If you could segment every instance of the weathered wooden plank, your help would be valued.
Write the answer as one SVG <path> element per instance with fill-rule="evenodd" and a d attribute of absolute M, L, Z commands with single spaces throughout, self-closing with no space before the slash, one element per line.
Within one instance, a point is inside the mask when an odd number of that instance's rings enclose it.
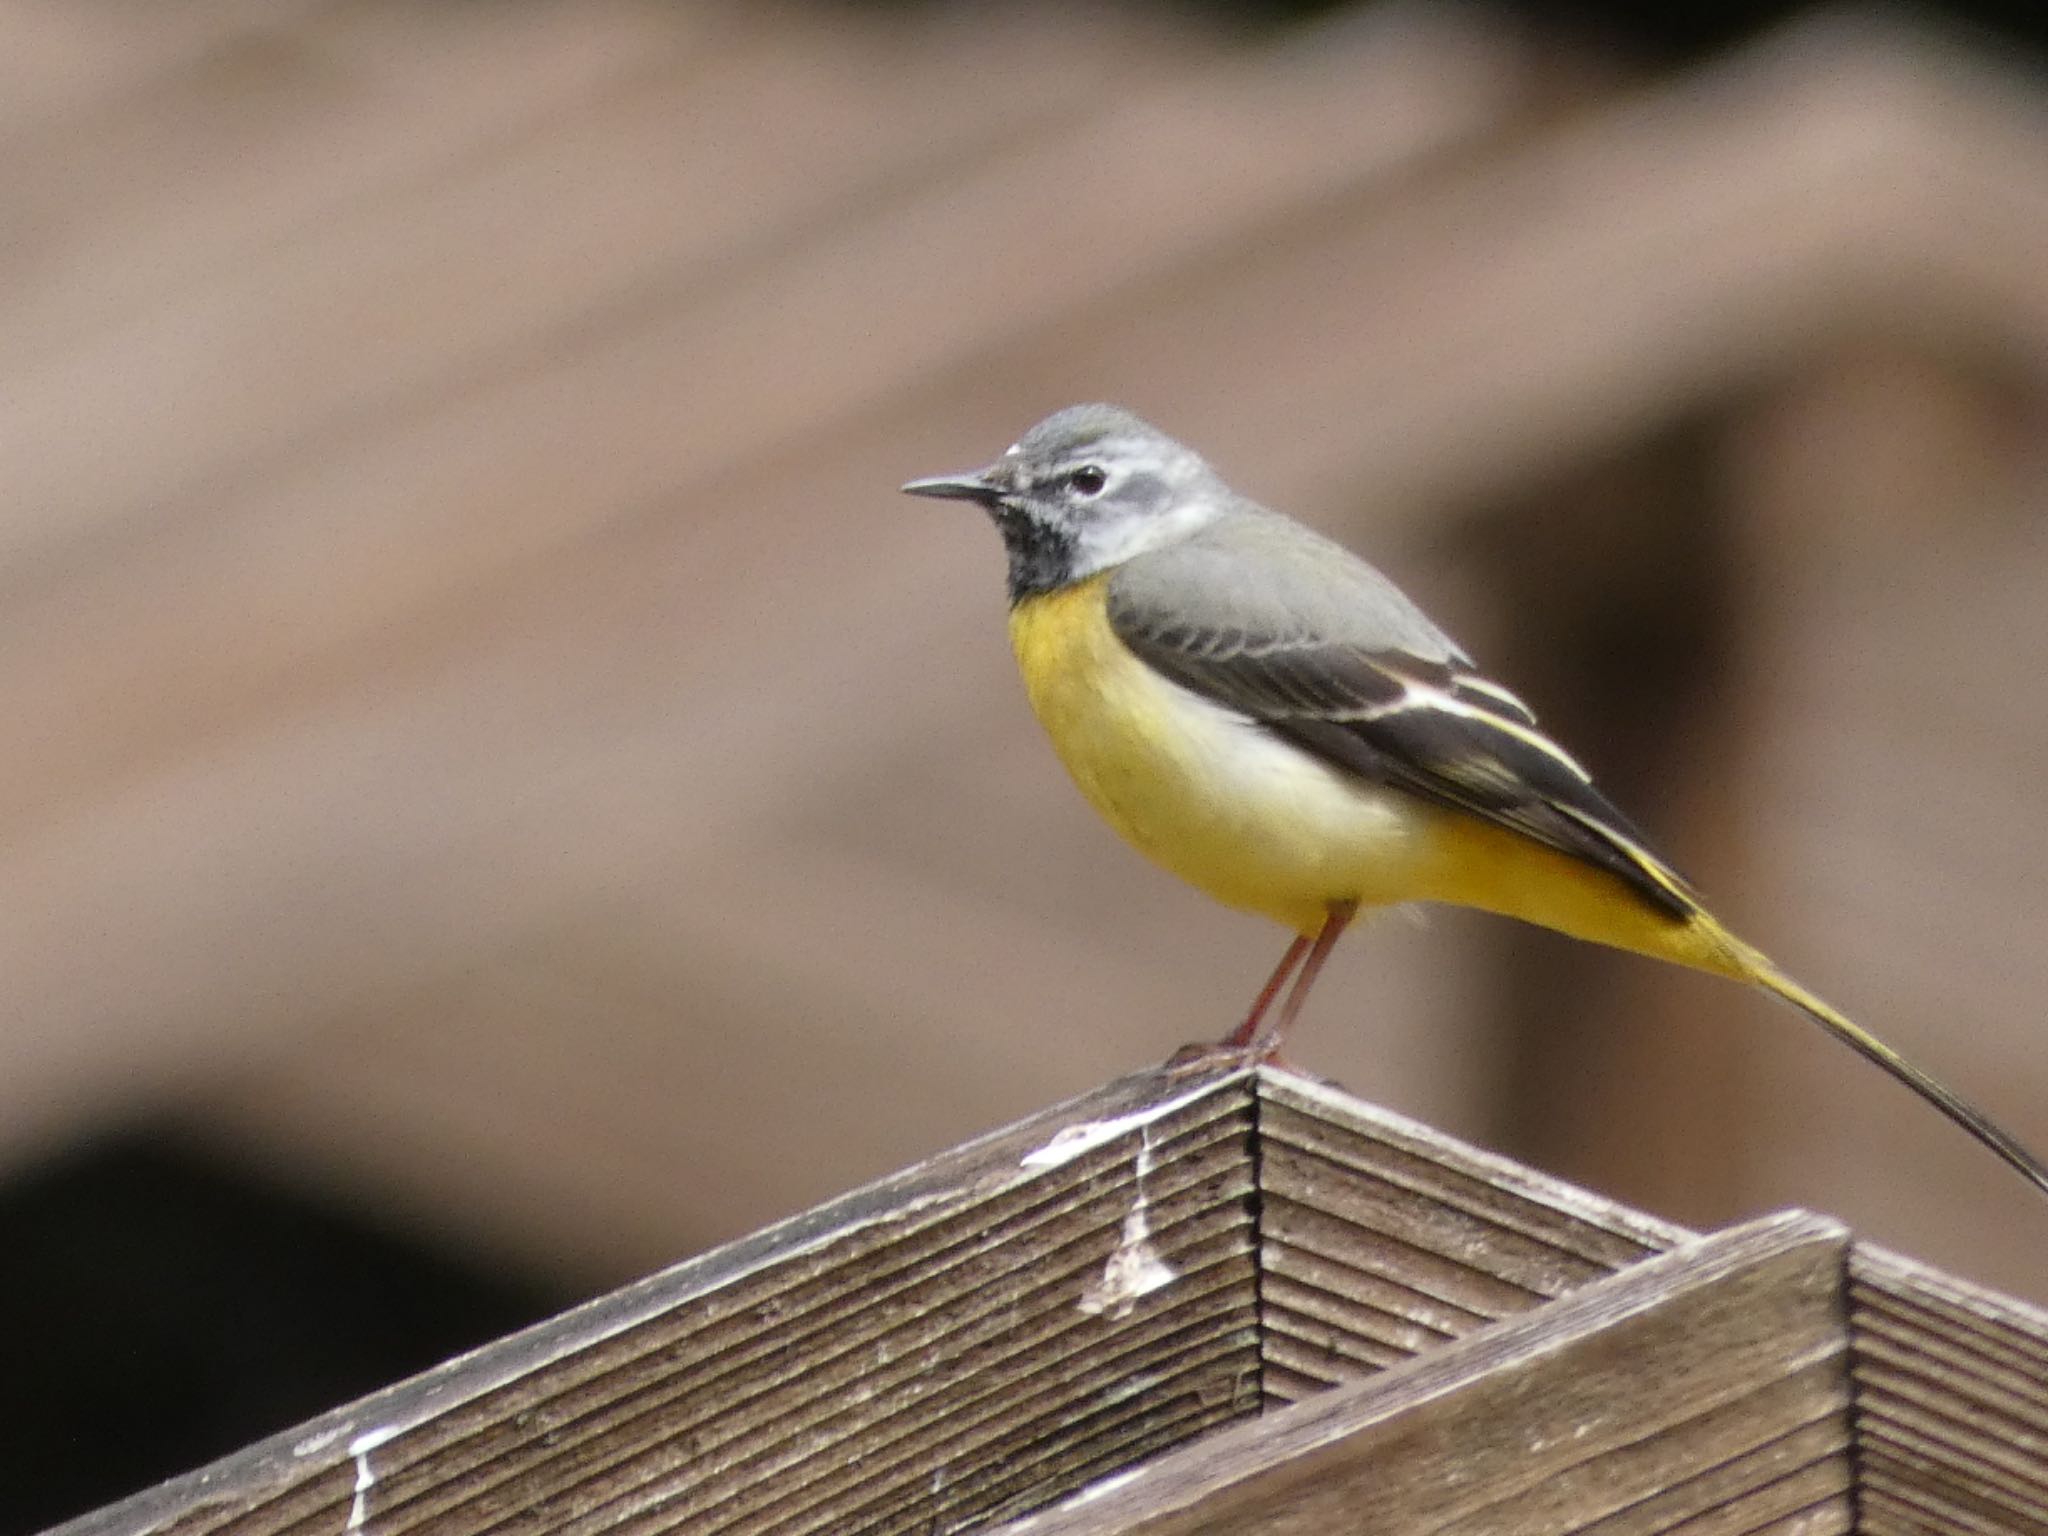
<path fill-rule="evenodd" d="M 1463 1143 L 1417 1121 L 1359 1099 L 1333 1085 L 1287 1072 L 1268 1072 L 1261 1085 L 1260 1136 L 1268 1154 L 1286 1146 L 1312 1152 L 1353 1171 L 1369 1172 L 1395 1186 L 1431 1194 L 1447 1208 L 1463 1210 L 1502 1232 L 1521 1233 L 1604 1274 L 1694 1237 L 1687 1229 L 1594 1194 L 1500 1156 Z"/>
<path fill-rule="evenodd" d="M 1847 1426 L 1839 1410 L 1831 1407 L 1810 1423 L 1772 1437 L 1748 1451 L 1649 1496 L 1610 1517 L 1578 1528 L 1586 1536 L 1617 1536 L 1623 1532 L 1682 1532 L 1689 1536 L 1746 1536 L 1753 1532 L 1842 1530 L 1851 1529 Z"/>
<path fill-rule="evenodd" d="M 1261 1079 L 1259 1110 L 1261 1316 L 1267 1398 L 1277 1404 L 1358 1377 L 1542 1303 L 1683 1240 L 1684 1231 L 1538 1174 L 1293 1074 L 1270 1072 Z"/>
<path fill-rule="evenodd" d="M 1258 1408 L 1249 1077 L 1231 1073 L 1186 1078 L 1142 1074 L 652 1278 L 61 1529 L 71 1536 L 171 1531 L 239 1536 L 583 1532 L 908 1530 L 1041 1503 L 1097 1473 Z"/>
<path fill-rule="evenodd" d="M 472 1536 L 928 1534 L 1014 1518 L 1012 1536 L 1371 1531 L 1823 1536 L 1848 1530 L 1857 1499 L 1868 1531 L 2044 1532 L 2048 1505 L 2048 1317 L 1875 1249 L 1854 1250 L 1838 1225 L 1798 1213 L 1695 1239 L 1292 1076 L 1271 1070 L 1133 1077 L 594 1303 L 69 1526 L 62 1536 Z M 1308 1398 L 1254 1425 L 1261 1406 Z"/>
<path fill-rule="evenodd" d="M 1975 1475 L 1962 1475 L 1953 1456 L 1917 1454 L 1893 1440 L 1860 1448 L 1856 1454 L 1865 1530 L 1968 1531 L 1994 1536 L 2015 1531 L 2034 1532 L 2048 1530 L 2048 1526 L 2030 1517 L 2023 1502 L 2018 1504 Z"/>
<path fill-rule="evenodd" d="M 1863 1528 L 1873 1533 L 1948 1531 L 2007 1536 L 2048 1533 L 2048 1313 L 1975 1287 L 1884 1249 L 1859 1243 L 1850 1259 L 1849 1316 Z"/>
<path fill-rule="evenodd" d="M 1440 1210 L 1431 1209 L 1424 1197 L 1400 1201 L 1370 1199 L 1368 1189 L 1354 1189 L 1331 1203 L 1341 1208 L 1328 1211 L 1300 1206 L 1263 1183 L 1262 1239 L 1276 1249 L 1271 1262 L 1277 1268 L 1287 1262 L 1286 1250 L 1329 1266 L 1345 1265 L 1412 1291 L 1419 1305 L 1452 1328 L 1457 1317 L 1486 1320 L 1524 1310 L 1547 1298 L 1541 1293 L 1502 1277 L 1488 1260 L 1483 1229 L 1460 1231 L 1454 1241 L 1446 1242 Z M 1291 1266 L 1299 1275 L 1310 1272 L 1310 1264 L 1297 1262 Z M 1371 1244 L 1360 1244 L 1360 1234 L 1370 1235 Z"/>
<path fill-rule="evenodd" d="M 1202 1446 L 1004 1528 L 1005 1536 L 1159 1536 L 1226 1529 L 1239 1536 L 1261 1533 L 1523 1533 L 1781 1530 L 1840 1532 L 1849 1529 L 1847 1341 L 1839 1313 L 1847 1235 L 1833 1222 L 1795 1212 L 1691 1243 L 1376 1377 L 1317 1397 L 1284 1415 L 1224 1432 Z"/>

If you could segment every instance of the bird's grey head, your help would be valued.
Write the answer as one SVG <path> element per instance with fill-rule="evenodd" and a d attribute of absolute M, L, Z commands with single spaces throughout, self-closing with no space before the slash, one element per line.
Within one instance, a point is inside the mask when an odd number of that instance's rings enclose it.
<path fill-rule="evenodd" d="M 902 488 L 912 494 L 969 500 L 980 504 L 999 527 L 1009 558 L 1009 585 L 1012 602 L 1077 582 L 1145 552 L 1185 538 L 1221 513 L 1230 495 L 1201 457 L 1129 412 L 1108 404 L 1070 406 L 1039 422 L 992 464 L 981 470 L 911 481 Z"/>

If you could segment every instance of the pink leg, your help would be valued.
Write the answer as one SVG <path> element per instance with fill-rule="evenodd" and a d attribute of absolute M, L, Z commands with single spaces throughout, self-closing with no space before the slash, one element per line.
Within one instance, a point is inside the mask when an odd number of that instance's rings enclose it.
<path fill-rule="evenodd" d="M 1245 1044 L 1254 1055 L 1269 1060 L 1275 1057 L 1300 1011 L 1313 984 L 1335 944 L 1356 913 L 1357 903 L 1349 901 L 1331 902 L 1325 921 L 1317 933 L 1277 1019 L 1270 1028 L 1255 1029 Z"/>
<path fill-rule="evenodd" d="M 1305 934 L 1295 938 L 1256 998 L 1247 1016 L 1220 1044 L 1226 1050 L 1245 1050 L 1257 1038 L 1263 1018 L 1285 983 L 1307 952 L 1311 942 L 1310 936 Z"/>

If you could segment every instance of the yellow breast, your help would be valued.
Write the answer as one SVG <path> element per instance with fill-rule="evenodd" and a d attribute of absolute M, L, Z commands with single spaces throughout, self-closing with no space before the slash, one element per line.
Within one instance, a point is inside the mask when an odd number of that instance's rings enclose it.
<path fill-rule="evenodd" d="M 1009 621 L 1012 642 L 1034 710 L 1082 793 L 1122 836 L 1153 860 L 1228 905 L 1267 915 L 1300 931 L 1314 931 L 1334 899 L 1372 905 L 1415 898 L 1415 867 L 1436 816 L 1405 795 L 1342 776 L 1252 722 L 1173 684 L 1137 660 L 1106 622 L 1106 575 L 1017 604 Z"/>

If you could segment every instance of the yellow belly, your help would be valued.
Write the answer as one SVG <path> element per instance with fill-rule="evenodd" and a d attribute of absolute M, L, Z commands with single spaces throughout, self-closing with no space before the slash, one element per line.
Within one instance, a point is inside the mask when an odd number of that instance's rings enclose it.
<path fill-rule="evenodd" d="M 1318 929 L 1331 902 L 1352 901 L 1364 907 L 1427 899 L 1469 905 L 1536 922 L 1590 940 L 1697 964 L 1708 963 L 1684 923 L 1653 912 L 1617 878 L 1508 830 L 1329 767 L 1248 720 L 1173 684 L 1136 659 L 1106 622 L 1106 574 L 1013 607 L 1009 631 L 1033 708 L 1074 780 L 1097 811 L 1140 852 L 1222 903 L 1266 915 L 1302 933 Z"/>
<path fill-rule="evenodd" d="M 1032 705 L 1063 762 L 1088 800 L 1117 831 L 1148 857 L 1227 905 L 1262 913 L 1302 932 L 1318 928 L 1331 901 L 1350 900 L 1367 906 L 1414 898 L 1412 868 L 1437 817 L 1412 797 L 1345 777 L 1284 743 L 1253 723 L 1178 687 L 1141 663 L 1107 626 L 1103 576 L 1020 604 L 1011 612 L 1011 637 Z"/>

